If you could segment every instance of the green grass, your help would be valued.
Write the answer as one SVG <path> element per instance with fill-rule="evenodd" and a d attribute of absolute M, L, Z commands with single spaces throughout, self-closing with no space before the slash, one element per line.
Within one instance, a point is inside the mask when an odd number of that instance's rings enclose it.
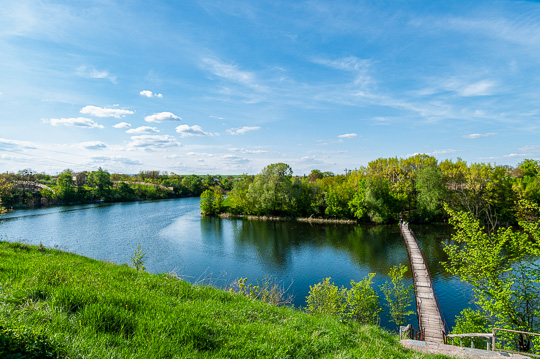
<path fill-rule="evenodd" d="M 444 358 L 407 351 L 400 346 L 395 336 L 375 326 L 363 326 L 329 317 L 310 315 L 288 307 L 278 307 L 211 287 L 193 285 L 167 275 L 154 275 L 136 270 L 125 265 L 121 266 L 51 249 L 40 250 L 36 247 L 17 243 L 0 242 L 0 358 L 54 358 L 318 358 Z"/>

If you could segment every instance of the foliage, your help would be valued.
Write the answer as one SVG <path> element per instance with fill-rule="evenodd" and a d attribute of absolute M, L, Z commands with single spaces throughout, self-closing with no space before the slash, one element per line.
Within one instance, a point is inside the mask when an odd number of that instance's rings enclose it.
<path fill-rule="evenodd" d="M 329 277 L 323 279 L 323 281 L 312 286 L 310 286 L 310 291 L 306 299 L 307 305 L 307 311 L 310 313 L 321 314 L 325 314 L 338 317 L 343 317 L 345 313 L 347 306 L 345 299 L 345 288 L 339 288 L 332 282 L 330 282 L 331 278 Z"/>
<path fill-rule="evenodd" d="M 414 311 L 409 309 L 413 300 L 414 286 L 412 285 L 405 285 L 403 282 L 404 275 L 407 271 L 407 267 L 401 264 L 400 265 L 391 267 L 389 275 L 391 282 L 385 282 L 381 287 L 386 299 L 389 312 L 392 321 L 396 324 L 397 328 L 404 324 L 407 316 L 414 314 Z"/>
<path fill-rule="evenodd" d="M 220 187 L 216 187 L 214 188 L 210 188 L 204 191 L 201 195 L 200 206 L 202 214 L 207 215 L 212 215 L 220 213 L 224 199 L 223 193 Z"/>
<path fill-rule="evenodd" d="M 247 277 L 238 279 L 235 284 L 230 290 L 238 294 L 254 299 L 278 306 L 292 303 L 293 297 L 292 295 L 287 295 L 288 288 L 285 287 L 273 277 L 265 276 L 265 277 L 260 284 L 258 279 L 256 280 L 256 284 L 251 283 L 247 283 Z"/>
<path fill-rule="evenodd" d="M 454 227 L 455 233 L 452 237 L 454 244 L 449 244 L 445 248 L 449 258 L 443 265 L 452 274 L 458 276 L 472 286 L 476 303 L 494 326 L 501 328 L 534 332 L 540 331 L 540 264 L 537 259 L 540 254 L 540 222 L 539 217 L 540 207 L 527 201 L 520 201 L 517 205 L 519 210 L 521 230 L 516 230 L 511 227 L 501 228 L 494 232 L 488 232 L 473 215 L 467 212 L 454 211 L 446 207 L 450 217 L 450 222 Z M 521 337 L 516 344 L 520 351 L 530 350 L 530 340 Z"/>
<path fill-rule="evenodd" d="M 324 314 L 340 317 L 340 318 L 353 320 L 363 324 L 376 324 L 378 321 L 378 316 L 381 310 L 378 302 L 379 298 L 372 286 L 375 273 L 371 273 L 359 282 L 351 281 L 351 288 L 347 289 L 343 287 L 339 288 L 332 282 L 330 277 L 323 279 L 323 281 L 310 287 L 310 292 L 306 299 L 307 305 L 307 311 L 311 313 Z"/>
<path fill-rule="evenodd" d="M 452 331 L 453 334 L 478 333 L 487 333 L 491 332 L 490 324 L 491 324 L 486 314 L 481 309 L 475 310 L 466 307 L 456 318 L 455 326 Z M 486 344 L 485 345 L 486 339 L 474 338 L 474 348 L 484 349 Z M 471 338 L 462 338 L 461 342 L 466 347 L 470 347 L 471 343 Z M 457 338 L 453 338 L 453 345 L 459 345 L 461 341 Z"/>
<path fill-rule="evenodd" d="M 144 258 L 146 255 L 146 253 L 143 253 L 143 251 L 140 243 L 137 248 L 133 253 L 131 259 L 133 265 L 136 269 L 138 271 L 144 271 L 145 269 L 144 262 L 145 262 Z"/>

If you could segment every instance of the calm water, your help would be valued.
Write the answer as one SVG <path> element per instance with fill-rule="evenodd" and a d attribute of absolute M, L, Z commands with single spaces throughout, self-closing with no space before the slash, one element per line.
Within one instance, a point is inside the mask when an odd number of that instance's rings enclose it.
<path fill-rule="evenodd" d="M 219 286 L 228 284 L 240 277 L 247 277 L 251 281 L 264 278 L 267 274 L 275 277 L 288 286 L 292 283 L 288 293 L 294 294 L 294 306 L 304 306 L 310 286 L 330 276 L 336 284 L 348 286 L 351 279 L 358 281 L 371 272 L 377 273 L 375 280 L 377 287 L 388 279 L 387 274 L 391 266 L 401 263 L 409 265 L 407 253 L 397 225 L 380 226 L 332 225 L 237 220 L 201 217 L 198 197 L 173 200 L 111 204 L 99 204 L 29 210 L 18 210 L 5 215 L 0 230 L 0 239 L 55 247 L 79 254 L 120 264 L 131 263 L 130 257 L 139 243 L 146 254 L 146 269 L 152 273 L 174 272 L 192 282 L 210 281 Z M 469 306 L 470 290 L 457 279 L 446 274 L 439 263 L 447 258 L 442 249 L 450 236 L 448 226 L 413 226 L 424 252 L 447 324 L 453 326 L 455 316 L 464 308 Z M 381 319 L 382 326 L 394 329 L 384 314 Z M 409 321 L 414 324 L 417 319 L 410 317 Z M 408 282 L 412 283 L 409 272 Z"/>

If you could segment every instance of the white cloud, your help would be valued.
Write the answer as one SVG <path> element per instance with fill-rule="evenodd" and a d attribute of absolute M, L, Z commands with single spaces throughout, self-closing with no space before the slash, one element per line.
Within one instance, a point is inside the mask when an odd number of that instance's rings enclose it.
<path fill-rule="evenodd" d="M 94 106 L 89 105 L 84 107 L 80 111 L 79 113 L 92 115 L 98 117 L 111 117 L 118 118 L 125 117 L 125 115 L 129 115 L 134 113 L 134 111 L 116 108 L 105 108 Z"/>
<path fill-rule="evenodd" d="M 475 139 L 487 137 L 492 136 L 497 134 L 495 133 L 484 133 L 486 134 L 472 133 L 474 134 L 470 134 L 462 136 L 464 138 L 471 139 Z"/>
<path fill-rule="evenodd" d="M 132 125 L 129 123 L 125 122 L 122 122 L 118 123 L 112 126 L 115 128 L 121 129 L 130 128 Z"/>
<path fill-rule="evenodd" d="M 256 126 L 251 127 L 247 126 L 239 128 L 235 128 L 226 130 L 229 134 L 234 135 L 242 135 L 246 133 L 246 132 L 255 131 L 260 129 L 260 127 Z"/>
<path fill-rule="evenodd" d="M 207 153 L 193 152 L 189 152 L 185 155 L 199 157 L 214 157 L 214 154 Z"/>
<path fill-rule="evenodd" d="M 143 163 L 138 160 L 133 160 L 128 158 L 124 156 L 96 156 L 98 157 L 93 157 L 91 158 L 93 162 L 98 164 L 103 163 L 112 164 L 112 165 L 116 164 L 129 165 L 142 165 Z"/>
<path fill-rule="evenodd" d="M 89 142 L 83 142 L 79 144 L 80 147 L 85 149 L 94 150 L 101 150 L 107 148 L 107 145 L 104 143 L 100 141 L 91 141 Z"/>
<path fill-rule="evenodd" d="M 459 95 L 467 97 L 492 95 L 492 90 L 495 85 L 494 81 L 487 80 L 483 80 L 466 86 L 459 91 Z"/>
<path fill-rule="evenodd" d="M 182 118 L 170 112 L 160 112 L 162 113 L 158 113 L 148 116 L 145 117 L 145 121 L 150 122 L 159 123 L 173 121 L 178 121 L 182 120 Z"/>
<path fill-rule="evenodd" d="M 167 148 L 174 147 L 179 147 L 180 143 L 172 136 L 166 135 L 139 135 L 137 136 L 132 136 L 131 141 L 128 145 L 128 148 L 135 149 L 142 149 L 148 151 L 156 151 Z"/>
<path fill-rule="evenodd" d="M 145 126 L 141 126 L 139 127 L 127 130 L 126 133 L 131 134 L 145 134 L 156 133 L 160 131 L 155 127 Z"/>
<path fill-rule="evenodd" d="M 349 133 L 347 134 L 339 135 L 338 138 L 353 138 L 358 137 L 358 134 L 354 133 Z"/>
<path fill-rule="evenodd" d="M 249 163 L 251 161 L 248 159 L 232 155 L 223 155 L 220 159 L 227 163 L 236 165 L 245 164 Z"/>
<path fill-rule="evenodd" d="M 35 146 L 29 142 L 23 141 L 6 139 L 4 138 L 0 138 L 0 148 L 17 149 L 36 149 L 36 146 Z"/>
<path fill-rule="evenodd" d="M 82 77 L 98 79 L 106 79 L 115 84 L 117 83 L 116 78 L 117 77 L 113 75 L 108 72 L 109 71 L 98 70 L 94 68 L 88 68 L 85 66 L 80 66 L 77 70 L 77 74 Z"/>
<path fill-rule="evenodd" d="M 190 126 L 188 125 L 180 125 L 176 127 L 176 132 L 180 133 L 181 137 L 196 136 L 213 136 L 218 135 L 215 133 L 211 133 L 203 131 L 201 127 L 197 125 Z"/>
<path fill-rule="evenodd" d="M 234 152 L 238 152 L 246 154 L 265 154 L 270 153 L 269 151 L 265 150 L 250 150 L 243 148 L 230 148 L 229 151 Z"/>
<path fill-rule="evenodd" d="M 534 153 L 540 153 L 540 145 L 531 145 L 527 146 L 524 146 L 519 148 L 519 150 L 523 152 Z"/>
<path fill-rule="evenodd" d="M 355 75 L 353 83 L 356 85 L 361 85 L 365 86 L 371 84 L 374 80 L 369 76 L 368 71 L 371 64 L 371 60 L 362 59 L 352 56 L 348 57 L 336 60 L 319 59 L 315 59 L 314 62 L 321 65 L 334 69 L 344 71 L 352 72 Z"/>
<path fill-rule="evenodd" d="M 239 70 L 237 65 L 225 64 L 215 59 L 209 58 L 205 58 L 201 60 L 209 69 L 214 75 L 236 82 L 252 87 L 259 87 L 254 83 L 255 77 L 251 72 L 243 71 Z"/>
<path fill-rule="evenodd" d="M 44 121 L 49 123 L 54 126 L 60 126 L 60 125 L 72 127 L 76 127 L 97 128 L 104 128 L 104 126 L 100 125 L 94 121 L 90 119 L 82 117 L 78 117 L 76 118 L 65 118 L 45 120 Z"/>
<path fill-rule="evenodd" d="M 214 116 L 212 115 L 208 117 L 220 120 L 224 120 L 225 118 L 224 117 Z"/>
<path fill-rule="evenodd" d="M 442 150 L 436 150 L 430 153 L 430 155 L 436 156 L 437 155 L 449 154 L 453 153 L 460 152 L 460 150 L 452 149 L 444 149 Z"/>
<path fill-rule="evenodd" d="M 160 93 L 153 93 L 152 91 L 146 90 L 142 90 L 144 91 L 140 91 L 140 95 L 146 97 L 150 98 L 155 97 L 161 98 L 164 96 Z"/>

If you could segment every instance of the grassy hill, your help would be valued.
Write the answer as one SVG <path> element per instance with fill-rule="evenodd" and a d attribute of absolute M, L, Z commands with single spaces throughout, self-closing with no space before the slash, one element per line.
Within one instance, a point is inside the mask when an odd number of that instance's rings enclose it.
<path fill-rule="evenodd" d="M 121 266 L 55 250 L 15 243 L 0 242 L 0 358 L 36 357 L 85 358 L 338 358 L 444 358 L 407 351 L 400 346 L 395 336 L 375 326 L 363 326 L 329 317 L 310 315 L 288 307 L 278 307 L 210 287 L 196 286 L 167 275 L 155 275 L 138 271 L 125 265 Z"/>

